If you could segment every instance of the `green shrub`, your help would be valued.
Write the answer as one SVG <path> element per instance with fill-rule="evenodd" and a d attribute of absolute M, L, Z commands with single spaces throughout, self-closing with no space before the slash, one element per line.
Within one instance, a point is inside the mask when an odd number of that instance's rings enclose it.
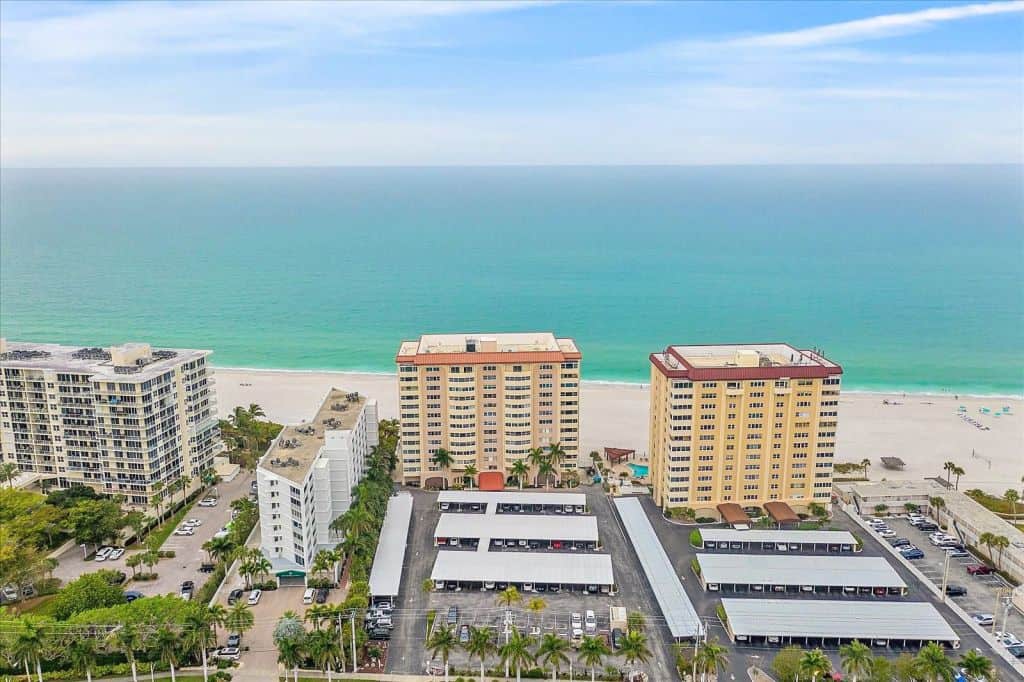
<path fill-rule="evenodd" d="M 696 547 L 701 547 L 703 543 L 702 537 L 700 531 L 695 529 L 690 532 L 689 539 L 691 546 Z"/>
<path fill-rule="evenodd" d="M 195 596 L 196 601 L 202 604 L 207 604 L 211 600 L 224 579 L 226 572 L 226 567 L 224 562 L 220 560 L 206 582 L 200 587 Z"/>
<path fill-rule="evenodd" d="M 700 524 L 715 523 L 716 519 L 708 517 L 696 517 L 696 522 Z"/>
<path fill-rule="evenodd" d="M 697 558 L 695 557 L 691 559 L 690 565 L 692 570 L 697 576 L 701 576 L 701 570 L 700 565 Z"/>

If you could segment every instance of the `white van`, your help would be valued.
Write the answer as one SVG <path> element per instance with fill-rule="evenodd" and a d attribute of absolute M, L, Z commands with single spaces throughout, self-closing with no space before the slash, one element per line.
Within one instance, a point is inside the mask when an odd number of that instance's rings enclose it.
<path fill-rule="evenodd" d="M 304 605 L 308 605 L 313 604 L 315 596 L 315 589 L 309 588 L 305 590 L 303 595 L 302 602 Z"/>

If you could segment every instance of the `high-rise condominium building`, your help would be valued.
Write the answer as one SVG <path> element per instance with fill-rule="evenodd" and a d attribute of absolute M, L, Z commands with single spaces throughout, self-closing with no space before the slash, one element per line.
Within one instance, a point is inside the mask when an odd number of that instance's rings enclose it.
<path fill-rule="evenodd" d="M 104 349 L 71 347 L 52 344 L 0 342 L 0 460 L 15 463 L 22 472 L 36 474 L 42 483 L 61 488 L 83 483 L 104 494 L 122 494 L 130 503 L 146 505 L 156 483 L 166 486 L 181 477 L 194 478 L 212 466 L 212 458 L 222 447 L 216 416 L 216 401 L 212 373 L 206 362 L 211 351 L 176 349 L 153 350 L 148 344 L 134 343 Z"/>
<path fill-rule="evenodd" d="M 566 454 L 559 465 L 563 472 L 577 468 L 579 437 L 579 394 L 581 354 L 573 340 L 547 333 L 465 334 L 424 335 L 417 341 L 403 341 L 397 355 L 401 431 L 399 479 L 417 485 L 444 473 L 430 461 L 438 449 L 446 449 L 453 457 L 452 471 L 461 472 L 471 465 L 479 472 L 506 471 L 516 460 L 526 459 L 531 449 L 558 443 Z"/>
<path fill-rule="evenodd" d="M 751 508 L 776 500 L 804 509 L 812 502 L 827 503 L 830 498 L 838 417 L 841 367 L 815 352 L 779 344 L 671 346 L 651 355 L 650 468 L 655 503 L 665 507 L 691 507 L 701 516 L 717 516 L 717 505 L 728 502 Z"/>
<path fill-rule="evenodd" d="M 350 508 L 354 488 L 364 476 L 370 452 L 378 443 L 378 406 L 375 400 L 333 388 L 327 395 L 312 421 L 285 427 L 259 462 L 256 473 L 261 530 L 261 548 L 281 580 L 303 581 L 317 551 L 334 547 L 338 540 L 331 534 L 330 523 Z"/>

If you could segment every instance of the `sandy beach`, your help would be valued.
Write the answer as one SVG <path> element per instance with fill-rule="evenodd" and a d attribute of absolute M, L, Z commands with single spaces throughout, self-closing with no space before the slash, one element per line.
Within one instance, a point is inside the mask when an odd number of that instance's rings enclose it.
<path fill-rule="evenodd" d="M 871 459 L 870 479 L 919 479 L 943 474 L 942 463 L 953 460 L 967 472 L 960 482 L 961 489 L 976 487 L 1000 494 L 1010 486 L 1019 487 L 1024 471 L 1024 402 L 1019 399 L 941 396 L 918 394 L 882 394 L 849 392 L 842 394 L 836 462 Z M 219 410 L 224 417 L 237 405 L 259 404 L 273 421 L 293 423 L 310 418 L 329 387 L 358 391 L 379 401 L 382 417 L 397 418 L 397 383 L 393 375 L 334 372 L 307 372 L 216 369 Z M 648 391 L 641 385 L 583 382 L 582 395 L 581 452 L 610 446 L 636 449 L 641 454 L 646 454 L 648 427 Z M 884 456 L 898 456 L 907 464 L 903 471 L 883 470 L 878 459 Z M 960 405 L 967 407 L 966 414 L 989 429 L 985 430 L 966 422 L 957 411 Z M 981 407 L 1000 412 L 1004 406 L 1010 407 L 1010 413 L 995 417 L 980 412 Z"/>

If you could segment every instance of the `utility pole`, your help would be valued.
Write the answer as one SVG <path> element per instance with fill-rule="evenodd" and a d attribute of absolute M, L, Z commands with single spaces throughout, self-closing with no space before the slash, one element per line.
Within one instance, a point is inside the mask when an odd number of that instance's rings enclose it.
<path fill-rule="evenodd" d="M 942 591 L 941 598 L 943 603 L 945 603 L 947 599 L 948 574 L 951 556 L 951 552 L 945 552 L 945 557 L 941 593 Z"/>
<path fill-rule="evenodd" d="M 352 661 L 352 672 L 356 673 L 357 671 L 356 635 L 355 624 L 355 610 L 353 609 L 350 613 L 351 635 Z"/>

